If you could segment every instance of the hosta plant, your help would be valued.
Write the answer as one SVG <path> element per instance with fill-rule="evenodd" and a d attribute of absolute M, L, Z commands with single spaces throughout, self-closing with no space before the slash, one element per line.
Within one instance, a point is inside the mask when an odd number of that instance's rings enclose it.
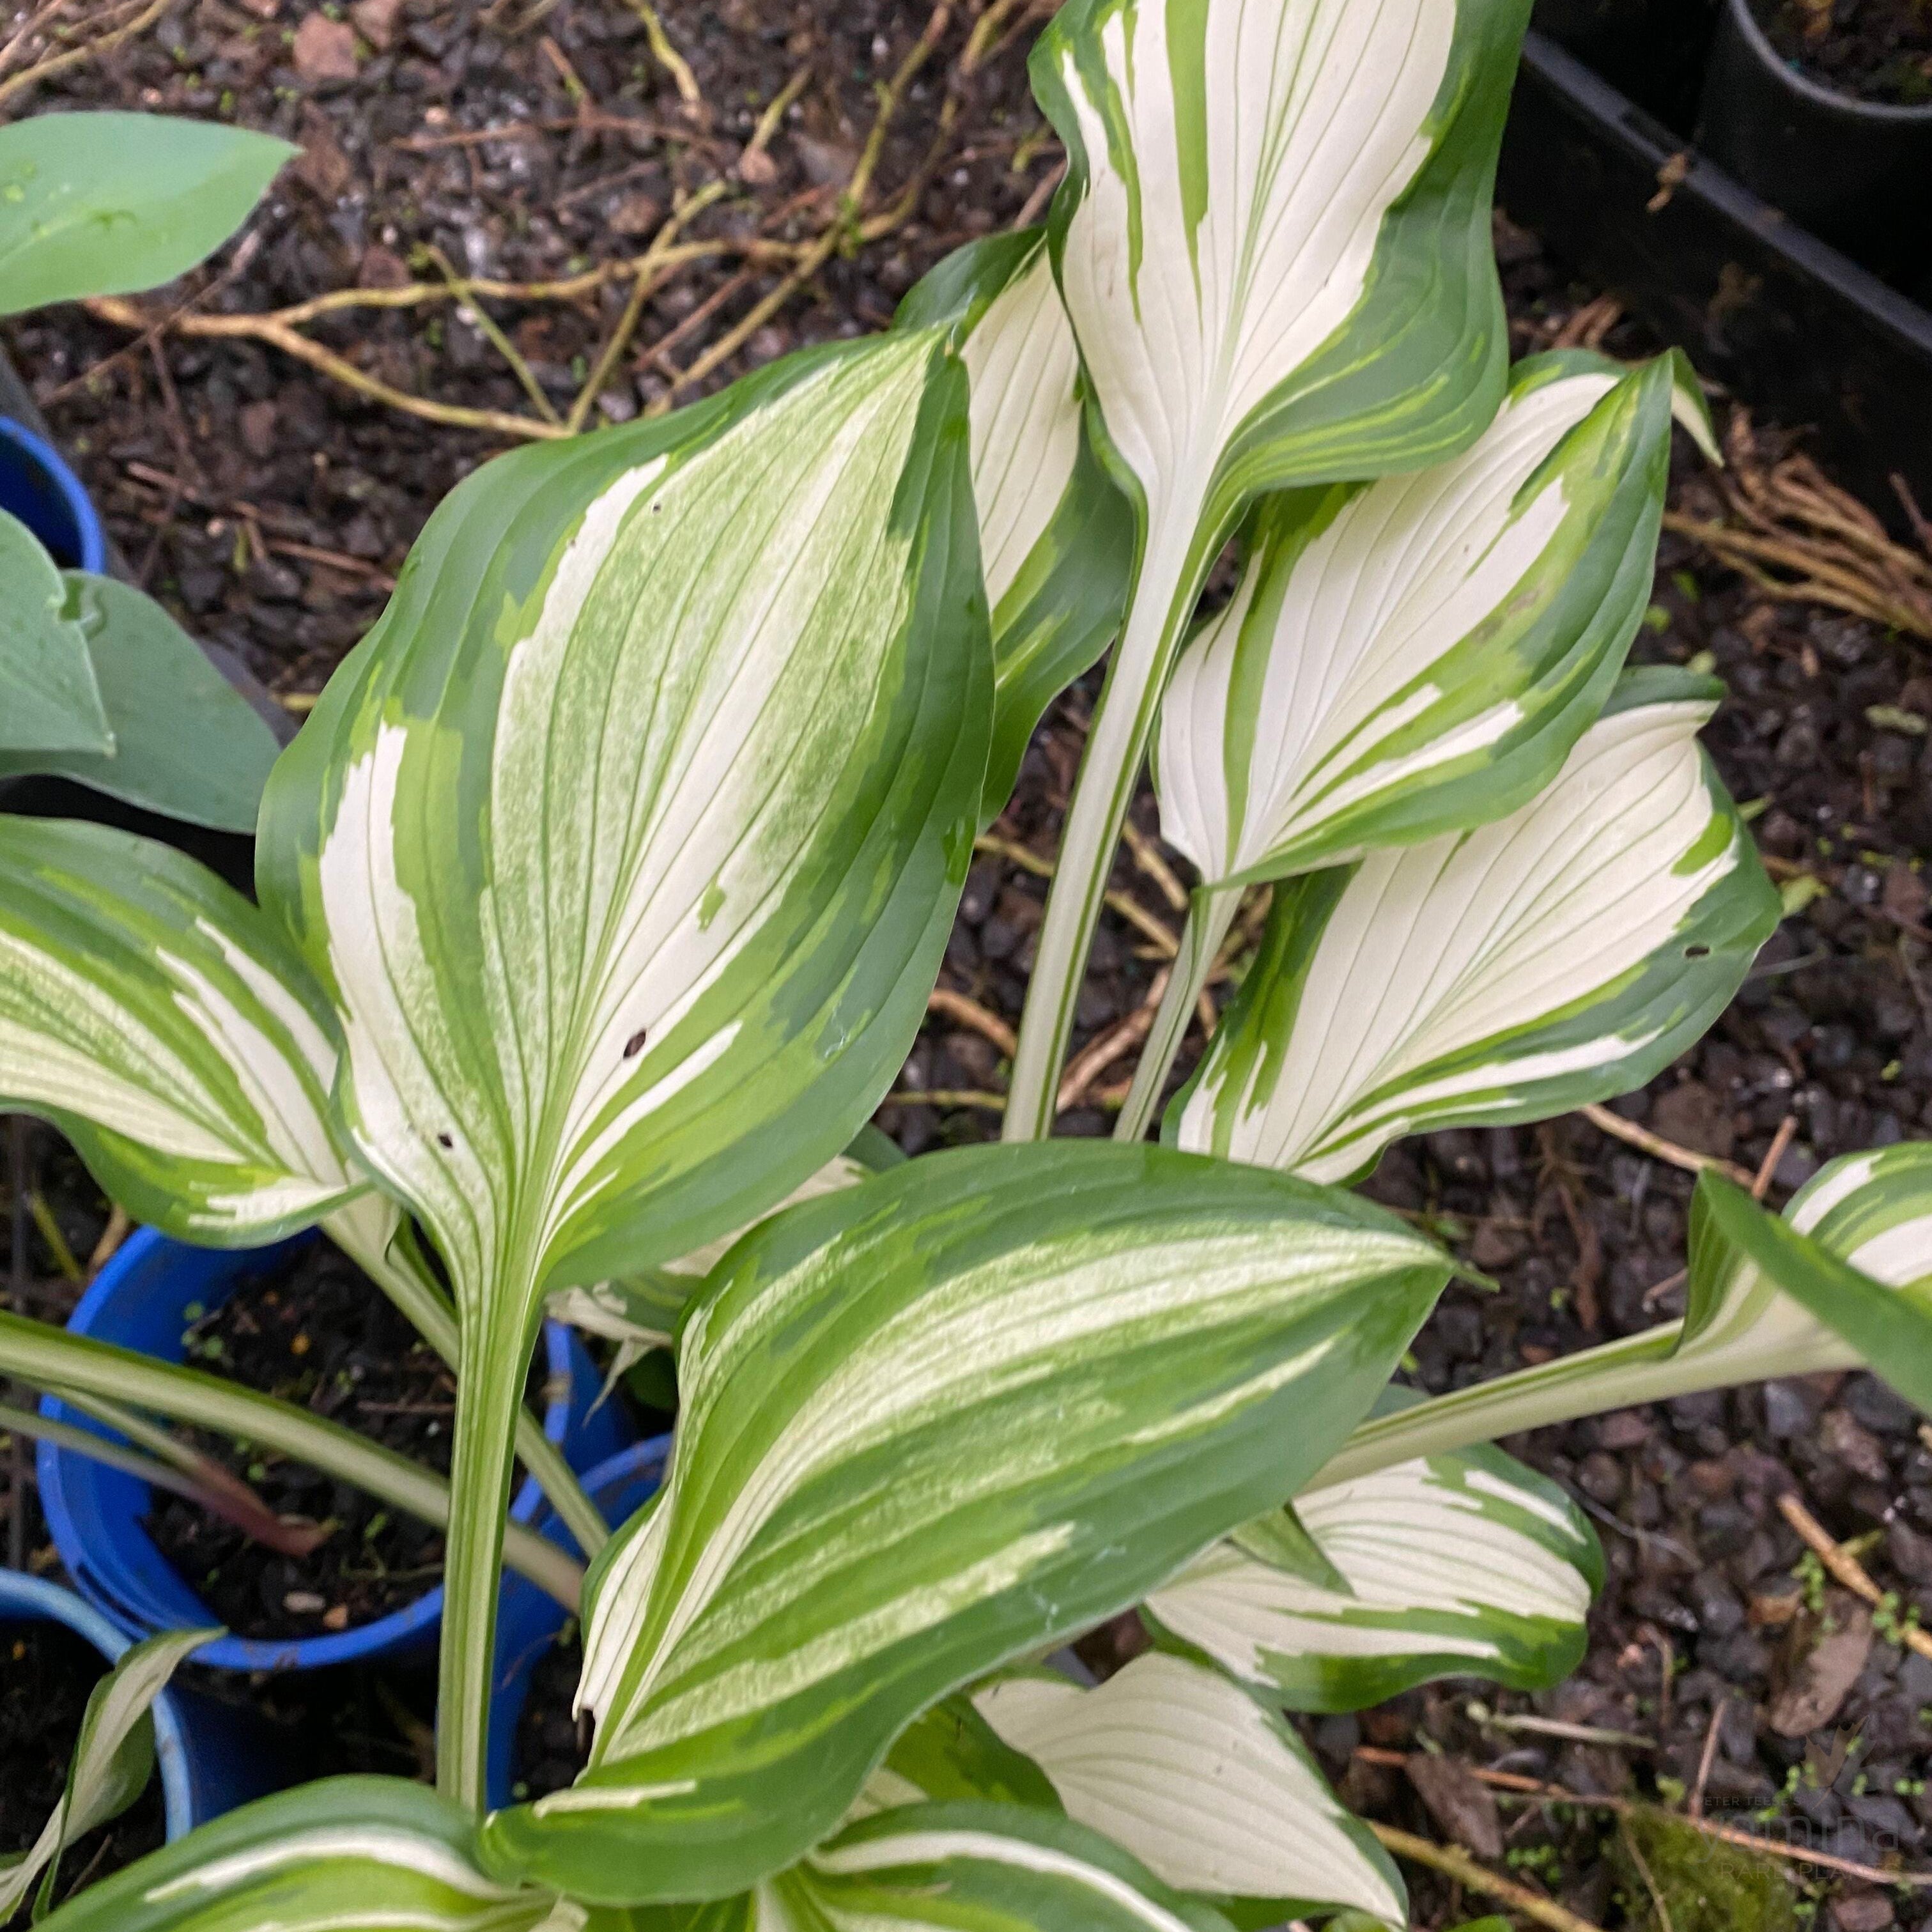
<path fill-rule="evenodd" d="M 458 1368 L 454 1472 L 447 1486 L 251 1391 L 0 1318 L 0 1367 L 58 1394 L 246 1433 L 448 1526 L 434 1792 L 374 1778 L 300 1790 L 229 1816 L 64 1906 L 61 1932 L 303 1926 L 726 1932 L 922 1926 L 1210 1932 L 1326 1914 L 1352 1928 L 1406 1922 L 1399 1873 L 1327 1786 L 1291 1722 L 1454 1674 L 1535 1689 L 1575 1665 L 1600 1554 L 1564 1492 L 1490 1445 L 1540 1420 L 1853 1360 L 1931 1394 L 1932 1170 L 1907 1150 L 1830 1169 L 1779 1219 L 1707 1180 L 1681 1323 L 1433 1402 L 1394 1382 L 1455 1262 L 1425 1233 L 1349 1190 L 1392 1139 L 1425 1127 L 1537 1120 L 1642 1085 L 1722 1010 L 1780 912 L 1744 825 L 1696 741 L 1720 692 L 1688 672 L 1624 666 L 1646 595 L 1673 415 L 1709 439 L 1684 368 L 1559 355 L 1508 370 L 1486 209 L 1522 8 L 1516 0 L 1072 0 L 1034 62 L 1070 164 L 1046 230 L 981 242 L 937 269 L 882 337 L 802 352 L 676 415 L 498 458 L 431 518 L 383 619 L 340 670 L 268 784 L 258 830 L 258 903 L 118 832 L 0 823 L 0 1094 L 62 1126 L 118 1200 L 187 1239 L 240 1244 L 318 1223 L 367 1268 Z M 921 1024 L 972 851 L 1044 706 L 1118 632 L 1015 1064 L 1005 1144 L 894 1160 L 865 1131 Z M 1044 1142 L 1073 992 L 1122 809 L 1150 748 L 1166 833 L 1199 878 L 1187 938 L 1114 1142 Z M 547 1308 L 627 1348 L 672 1345 L 680 1416 L 662 1490 L 629 1522 L 606 1526 L 518 1420 L 525 1366 Z M 485 1816 L 480 1802 L 495 1602 L 506 1558 L 581 1610 L 590 1762 L 569 1788 Z M 1241 891 L 1274 893 L 1240 989 L 1151 1145 L 1144 1136 Z M 1153 1648 L 1103 1684 L 1077 1680 L 1058 1647 L 1134 1611 Z M 503 1521 L 517 1454 L 548 1485 L 590 1567 Z M 1202 585 L 1232 536 L 1232 595 L 1201 616 Z"/>

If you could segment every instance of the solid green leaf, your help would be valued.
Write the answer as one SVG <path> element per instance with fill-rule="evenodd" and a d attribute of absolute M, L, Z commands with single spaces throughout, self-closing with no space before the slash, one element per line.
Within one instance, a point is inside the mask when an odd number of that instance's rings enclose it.
<path fill-rule="evenodd" d="M 208 871 L 171 848 L 110 827 L 5 815 L 0 829 L 0 1102 L 50 1120 L 71 1141 L 105 1189 L 132 1214 L 180 1238 L 214 1246 L 256 1245 L 312 1223 L 368 1186 L 334 1127 L 328 1097 L 337 1062 L 326 1004 L 271 921 Z"/>
<path fill-rule="evenodd" d="M 547 1894 L 494 1882 L 477 1865 L 473 1818 L 424 1786 L 400 1779 L 362 1776 L 316 1781 L 231 1811 L 160 1850 L 89 1886 L 44 1922 L 46 1932 L 266 1932 L 272 1927 L 322 1932 L 596 1932 L 595 1922 Z"/>
<path fill-rule="evenodd" d="M 1276 1925 L 1306 1912 L 1353 1906 L 1381 1924 L 1402 1929 L 1408 1922 L 1406 1892 L 1396 1870 L 1370 1832 L 1336 1799 L 1298 1738 L 1280 1718 L 1207 1664 L 1155 1652 L 1137 1658 L 1096 1688 L 1084 1689 L 1046 1671 L 1014 1672 L 974 1694 L 976 1704 L 1001 1738 L 1042 1767 L 1071 1817 L 1128 1850 L 1176 1891 L 1209 1897 L 1238 1924 Z"/>
<path fill-rule="evenodd" d="M 116 112 L 45 113 L 0 128 L 0 314 L 14 314 L 55 302 L 148 289 L 174 278 L 203 259 L 239 227 L 280 167 L 297 150 L 282 140 L 241 128 L 170 116 Z"/>
<path fill-rule="evenodd" d="M 1163 834 L 1214 887 L 1282 877 L 1502 817 L 1542 790 L 1607 699 L 1648 602 L 1669 460 L 1672 367 L 1666 358 L 1629 373 L 1592 355 L 1558 353 L 1519 364 L 1504 408 L 1476 444 L 1446 464 L 1374 482 L 1289 492 L 1263 500 L 1235 593 L 1182 654 L 1163 704 L 1156 772 Z"/>
<path fill-rule="evenodd" d="M 65 615 L 78 626 L 92 663 L 112 740 L 112 752 L 0 750 L 0 777 L 34 773 L 56 773 L 177 820 L 239 832 L 253 832 L 263 786 L 280 748 L 272 729 L 160 605 L 135 587 L 96 574 L 68 572 Z"/>
<path fill-rule="evenodd" d="M 33 1916 L 39 1922 L 50 1902 L 64 1850 L 86 1832 L 119 1815 L 139 1798 L 154 1772 L 155 1754 L 150 1706 L 189 1653 L 221 1632 L 212 1629 L 163 1633 L 132 1646 L 94 1685 L 85 1709 L 63 1793 L 40 1835 L 20 1862 L 0 1870 L 0 1924 L 10 1919 L 39 1877 L 42 1881 Z"/>
<path fill-rule="evenodd" d="M 1338 1574 L 1339 1588 L 1274 1562 L 1263 1544 L 1244 1532 L 1214 1546 L 1148 1600 L 1158 1624 L 1292 1708 L 1331 1712 L 1362 1709 L 1442 1676 L 1475 1676 L 1523 1690 L 1548 1688 L 1574 1670 L 1585 1651 L 1588 1609 L 1604 1576 L 1600 1546 L 1580 1512 L 1560 1488 L 1486 1444 L 1401 1465 L 1298 1494 L 1293 1508 L 1300 1525 Z"/>
<path fill-rule="evenodd" d="M 1183 1147 L 1337 1181 L 1361 1173 L 1390 1140 L 1425 1129 L 1540 1119 L 1640 1087 L 1701 1034 L 1733 994 L 1780 910 L 1749 834 L 1696 739 L 1721 688 L 1681 672 L 1660 669 L 1627 672 L 1600 721 L 1582 737 L 1552 785 L 1512 815 L 1474 830 L 1394 849 L 1277 889 L 1261 951 L 1194 1078 L 1169 1108 L 1166 1131 Z"/>
<path fill-rule="evenodd" d="M 16 518 L 0 510 L 0 759 L 20 754 L 80 752 L 110 754 L 115 746 L 83 630 L 67 613 L 67 590 L 61 573 L 37 538 Z"/>
<path fill-rule="evenodd" d="M 795 1861 L 844 1813 L 892 1738 L 922 1708 L 1018 1653 L 1049 1646 L 1135 1601 L 1214 1536 L 1280 1503 L 1368 1406 L 1445 1278 L 1441 1252 L 1368 1204 L 1263 1172 L 1145 1148 L 1070 1143 L 944 1151 L 788 1213 L 740 1244 L 686 1316 L 680 1342 L 679 1436 L 660 1501 L 614 1538 L 591 1577 L 581 1703 L 598 1718 L 590 1767 L 574 1786 L 490 1820 L 485 1846 L 498 1863 L 596 1900 L 722 1894 Z"/>
<path fill-rule="evenodd" d="M 1095 662 L 1118 632 L 1133 560 L 1134 524 L 1130 504 L 1102 469 L 1084 426 L 1078 352 L 1055 285 L 1044 229 L 1030 229 L 970 243 L 948 256 L 908 293 L 895 320 L 898 328 L 950 325 L 969 371 L 974 478 L 994 650 L 995 717 L 982 818 L 990 822 L 1010 796 L 1030 736 L 1052 700 Z"/>

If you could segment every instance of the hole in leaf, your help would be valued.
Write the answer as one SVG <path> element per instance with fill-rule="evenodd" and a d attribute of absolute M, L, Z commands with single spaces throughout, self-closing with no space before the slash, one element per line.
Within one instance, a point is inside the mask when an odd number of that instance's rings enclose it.
<path fill-rule="evenodd" d="M 622 1050 L 622 1058 L 628 1060 L 634 1058 L 644 1048 L 646 1042 L 646 1029 L 640 1028 L 627 1041 Z"/>
<path fill-rule="evenodd" d="M 1708 944 L 1702 943 L 1694 943 L 1684 948 L 1684 956 L 1687 958 L 1700 959 L 1708 957 L 1712 950 Z"/>
<path fill-rule="evenodd" d="M 440 1132 L 436 1137 L 439 1145 L 446 1150 L 452 1149 L 453 1146 L 453 1139 L 447 1132 Z"/>

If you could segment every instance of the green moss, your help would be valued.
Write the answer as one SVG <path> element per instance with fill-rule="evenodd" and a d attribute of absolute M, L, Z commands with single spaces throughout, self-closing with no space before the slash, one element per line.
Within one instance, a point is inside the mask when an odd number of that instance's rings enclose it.
<path fill-rule="evenodd" d="M 1666 1932 L 1652 1897 L 1653 1886 L 1668 1910 L 1670 1932 L 1798 1932 L 1795 1896 L 1780 1865 L 1768 1858 L 1708 1836 L 1670 1812 L 1642 1807 L 1628 1814 L 1606 1844 L 1634 1932 Z"/>

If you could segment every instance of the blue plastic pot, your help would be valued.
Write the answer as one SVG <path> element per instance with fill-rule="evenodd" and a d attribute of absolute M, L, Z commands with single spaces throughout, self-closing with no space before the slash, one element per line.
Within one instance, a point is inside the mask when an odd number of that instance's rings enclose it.
<path fill-rule="evenodd" d="M 562 1628 L 566 1614 L 556 1601 L 522 1576 L 508 1575 L 500 1600 L 486 1770 L 486 1796 L 493 1809 L 512 1804 L 516 1736 L 536 1667 Z M 667 1435 L 634 1444 L 588 1472 L 584 1486 L 614 1527 L 622 1524 L 656 1492 L 674 1438 Z M 548 1512 L 541 1526 L 543 1534 L 574 1553 L 580 1553 L 568 1532 Z"/>
<path fill-rule="evenodd" d="M 77 1590 L 122 1631 L 138 1636 L 218 1621 L 159 1551 L 142 1526 L 152 1493 L 146 1482 L 74 1452 L 44 1442 L 37 1449 L 37 1476 L 44 1511 L 54 1544 Z M 182 1360 L 189 1309 L 218 1306 L 248 1276 L 315 1234 L 264 1250 L 220 1250 L 190 1246 L 146 1228 L 134 1234 L 96 1278 L 69 1320 L 68 1329 L 172 1362 Z M 302 1670 L 399 1656 L 429 1645 L 439 1624 L 443 1594 L 438 1587 L 402 1610 L 354 1630 L 279 1641 L 225 1636 L 195 1653 L 196 1663 L 246 1672 Z M 602 1379 L 586 1351 L 568 1329 L 551 1322 L 543 1330 L 552 1380 L 567 1382 L 569 1395 L 549 1405 L 544 1432 L 579 1471 L 596 1466 L 623 1446 L 631 1432 L 617 1402 L 596 1406 Z M 532 1480 L 520 1490 L 512 1512 L 519 1522 L 532 1521 L 542 1506 L 542 1492 Z M 43 1401 L 43 1414 L 111 1435 L 51 1397 Z"/>
<path fill-rule="evenodd" d="M 261 1773 L 267 1760 L 243 1718 L 176 1684 L 159 1694 L 152 1707 L 168 1838 L 170 1841 L 271 1789 L 272 1780 Z M 129 1648 L 130 1640 L 98 1611 L 72 1592 L 46 1580 L 12 1570 L 0 1569 L 0 1622 L 52 1622 L 78 1634 L 111 1665 Z"/>
<path fill-rule="evenodd" d="M 0 417 L 0 506 L 30 528 L 61 567 L 100 573 L 107 568 L 104 528 L 81 482 L 58 453 L 44 440 L 9 418 Z"/>

